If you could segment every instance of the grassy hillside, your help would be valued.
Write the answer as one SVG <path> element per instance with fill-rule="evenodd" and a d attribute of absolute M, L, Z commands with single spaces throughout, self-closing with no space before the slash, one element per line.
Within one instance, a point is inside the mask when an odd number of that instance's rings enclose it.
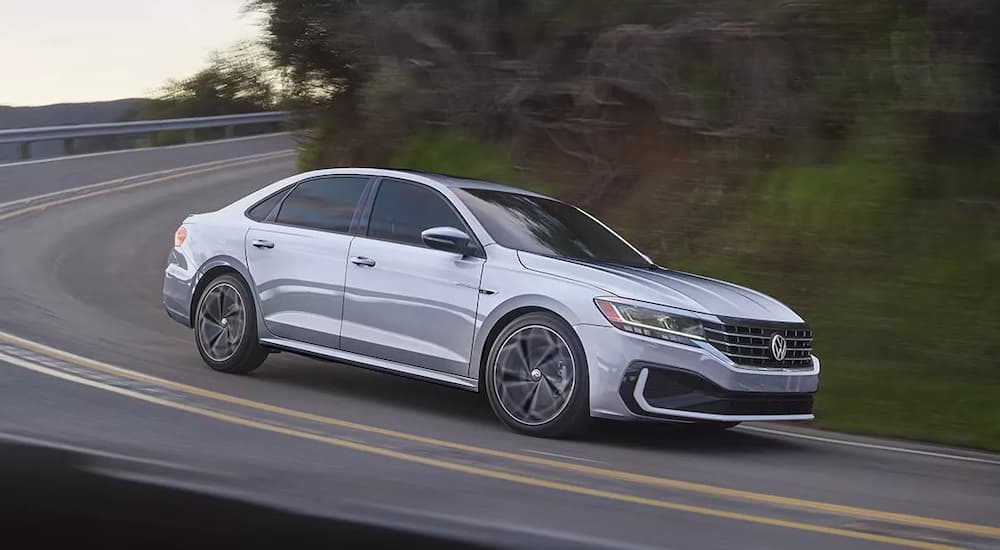
<path fill-rule="evenodd" d="M 315 122 L 313 138 L 302 154 L 303 166 L 396 165 L 495 179 L 535 188 L 582 205 L 602 217 L 663 264 L 747 284 L 787 301 L 813 325 L 825 371 L 817 404 L 819 426 L 1000 450 L 1000 153 L 1000 40 L 1000 3 L 990 0 L 811 0 L 807 2 L 718 0 L 679 3 L 673 0 L 429 1 L 376 0 L 360 3 L 313 0 L 255 0 L 268 16 L 267 43 L 303 118 Z"/>

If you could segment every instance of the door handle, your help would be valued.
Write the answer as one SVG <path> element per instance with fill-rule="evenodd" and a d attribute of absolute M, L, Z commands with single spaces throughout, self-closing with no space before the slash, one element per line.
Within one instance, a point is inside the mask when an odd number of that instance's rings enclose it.
<path fill-rule="evenodd" d="M 365 257 L 356 256 L 350 258 L 350 262 L 354 263 L 354 264 L 359 266 L 374 267 L 376 264 L 375 260 Z"/>
<path fill-rule="evenodd" d="M 251 242 L 252 246 L 262 249 L 274 249 L 274 243 L 269 241 L 257 239 Z"/>

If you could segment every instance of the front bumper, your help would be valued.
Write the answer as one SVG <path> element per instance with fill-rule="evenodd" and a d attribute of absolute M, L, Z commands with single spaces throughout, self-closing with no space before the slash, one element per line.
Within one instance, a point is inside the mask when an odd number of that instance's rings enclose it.
<path fill-rule="evenodd" d="M 734 392 L 725 390 L 706 379 L 692 373 L 660 366 L 637 363 L 628 368 L 618 393 L 632 413 L 674 419 L 704 420 L 719 421 L 808 420 L 813 418 L 812 412 L 813 398 L 812 393 L 802 392 Z"/>
<path fill-rule="evenodd" d="M 586 352 L 590 375 L 591 416 L 619 419 L 628 419 L 732 422 L 737 421 L 804 420 L 812 419 L 812 397 L 818 387 L 820 364 L 813 356 L 813 368 L 797 370 L 755 369 L 738 366 L 708 343 L 695 346 L 677 344 L 626 333 L 609 326 L 577 325 L 576 329 Z"/>

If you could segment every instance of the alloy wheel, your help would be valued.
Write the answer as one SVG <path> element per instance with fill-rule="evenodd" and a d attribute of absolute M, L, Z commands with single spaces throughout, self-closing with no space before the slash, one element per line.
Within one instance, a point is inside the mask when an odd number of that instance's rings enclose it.
<path fill-rule="evenodd" d="M 572 351 L 562 336 L 551 328 L 539 325 L 529 325 L 521 328 L 510 334 L 502 344 L 495 358 L 492 382 L 500 404 L 509 416 L 521 424 L 535 426 L 547 423 L 558 417 L 570 402 L 575 386 L 575 365 Z"/>
<path fill-rule="evenodd" d="M 238 350 L 244 335 L 246 324 L 246 310 L 240 292 L 231 284 L 223 282 L 210 288 L 203 299 L 198 318 L 198 339 L 207 356 L 214 361 L 224 362 L 231 358 Z"/>

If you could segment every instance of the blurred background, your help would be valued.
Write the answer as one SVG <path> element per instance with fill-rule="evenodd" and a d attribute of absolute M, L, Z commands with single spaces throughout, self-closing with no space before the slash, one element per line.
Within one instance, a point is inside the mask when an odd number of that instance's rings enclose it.
<path fill-rule="evenodd" d="M 822 428 L 917 439 L 1000 450 L 1000 100 L 1000 4 L 993 0 L 717 0 L 690 2 L 659 0 L 365 0 L 259 0 L 237 4 L 246 30 L 215 32 L 212 58 L 141 97 L 103 105 L 100 119 L 131 120 L 290 110 L 300 131 L 300 169 L 356 165 L 416 168 L 521 185 L 580 205 L 611 225 L 662 265 L 746 284 L 788 302 L 811 324 L 824 368 L 815 423 Z M 64 114 L 25 124 L 26 108 L 0 108 L 0 128 L 71 122 Z M 83 140 L 76 151 L 151 144 L 138 137 L 125 144 Z M 167 56 L 186 41 L 182 28 L 157 46 Z M 159 137 L 159 145 L 185 141 L 180 135 Z M 198 20 L 195 6 L 184 17 Z"/>

